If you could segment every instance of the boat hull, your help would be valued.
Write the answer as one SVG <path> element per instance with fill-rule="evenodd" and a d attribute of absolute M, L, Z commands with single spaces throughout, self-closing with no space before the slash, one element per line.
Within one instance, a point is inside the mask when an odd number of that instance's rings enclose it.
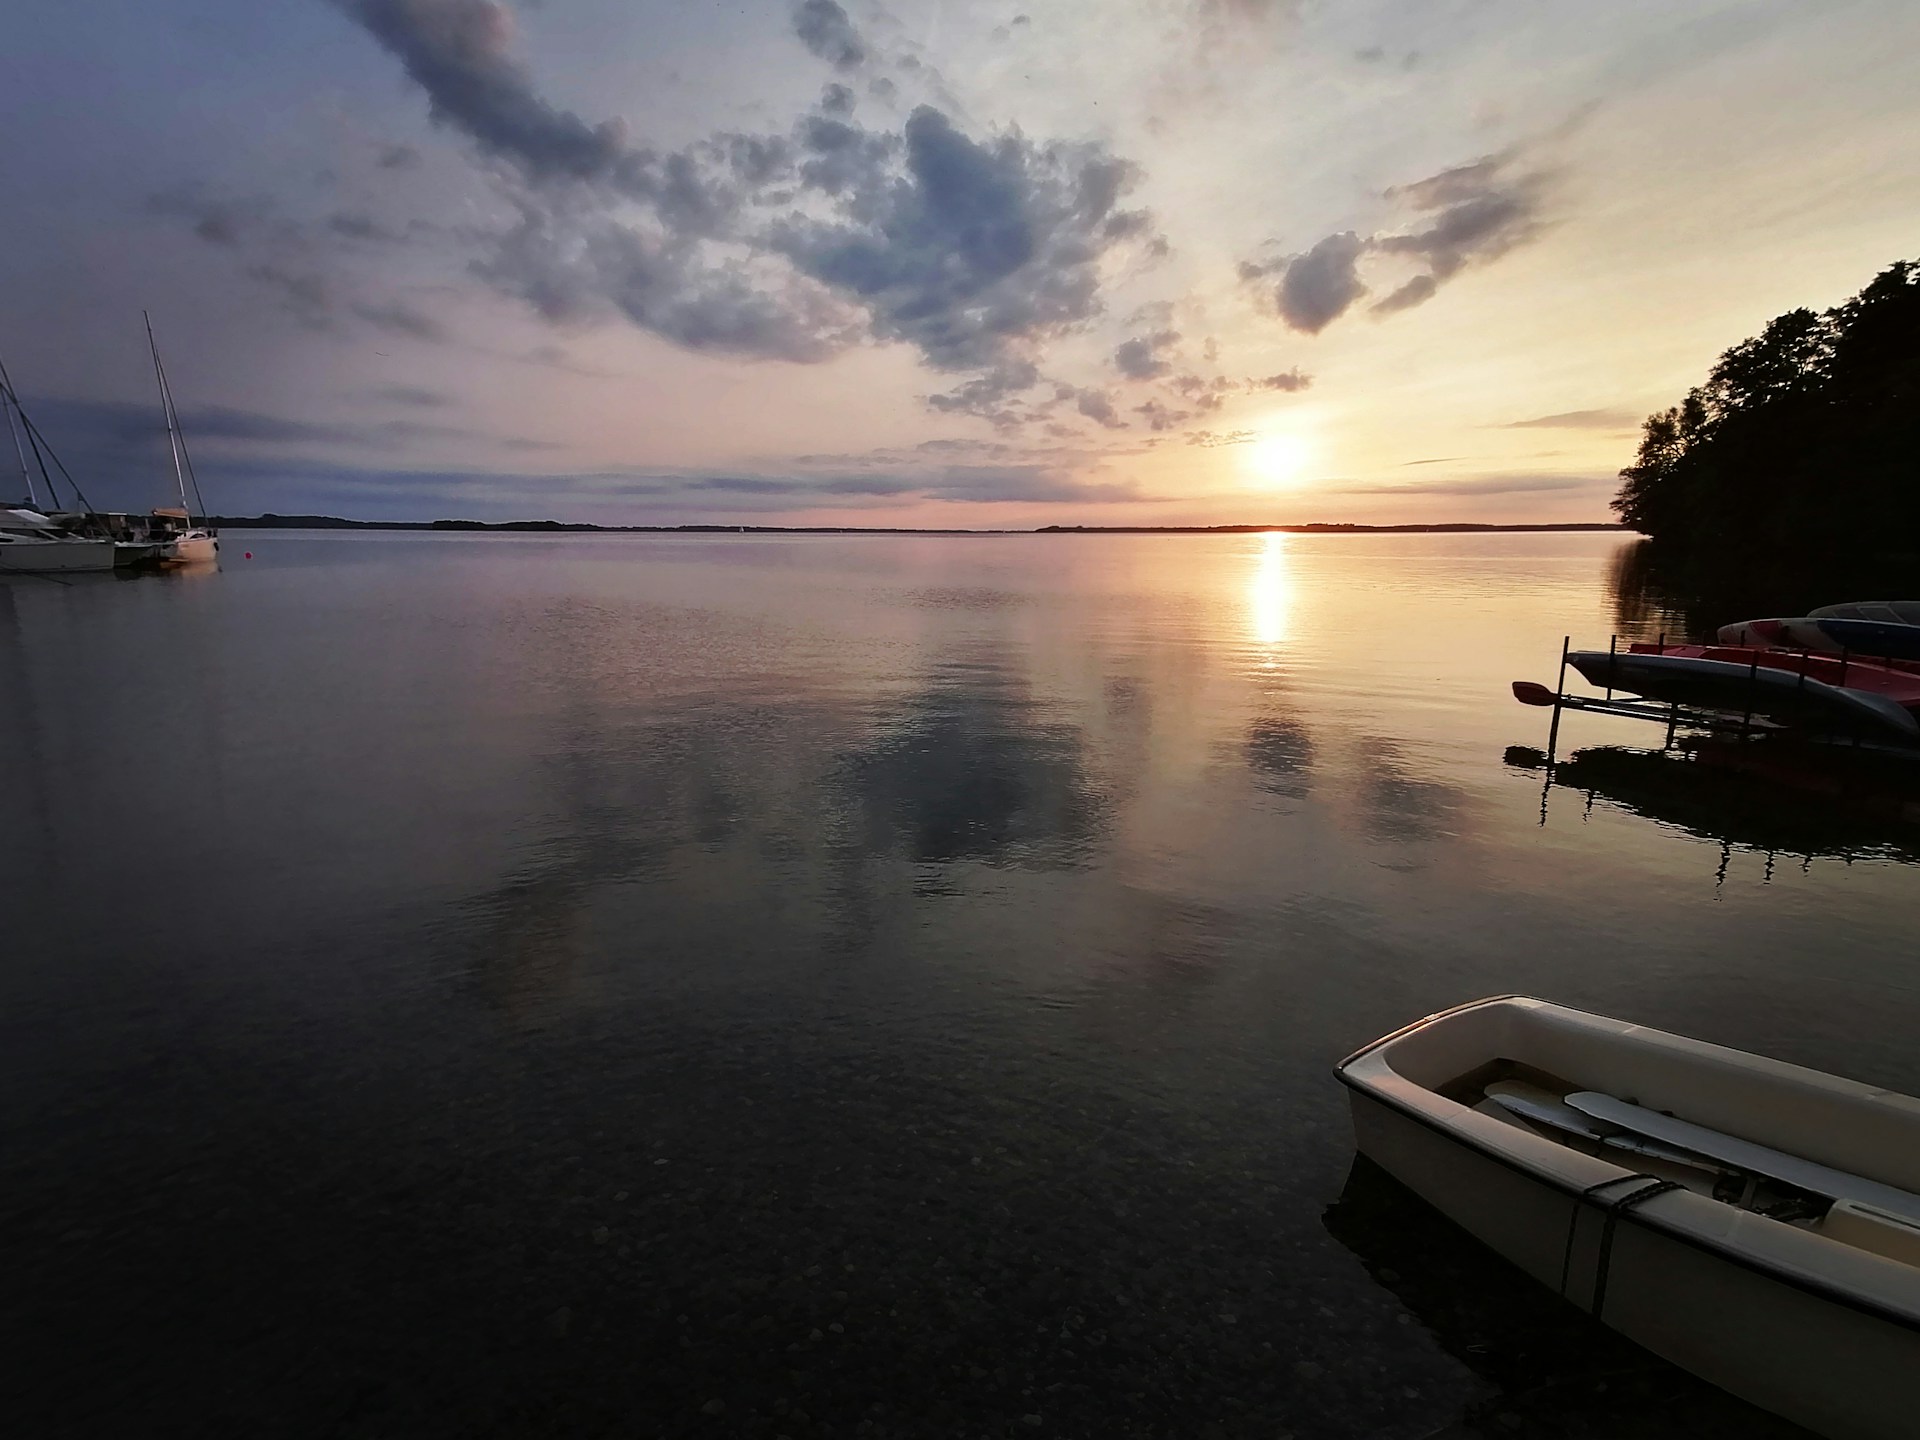
<path fill-rule="evenodd" d="M 1853 619 L 1920 626 L 1920 601 L 1869 601 L 1849 602 L 1817 608 L 1808 612 L 1811 619 Z"/>
<path fill-rule="evenodd" d="M 1627 691 L 1655 700 L 1705 708 L 1729 714 L 1765 716 L 1789 724 L 1822 729 L 1897 735 L 1910 743 L 1920 740 L 1920 722 L 1903 706 L 1883 694 L 1833 685 L 1779 669 L 1665 653 L 1652 654 L 1575 651 L 1568 654 L 1567 663 L 1592 685 Z"/>
<path fill-rule="evenodd" d="M 169 565 L 212 564 L 218 562 L 218 541 L 216 537 L 204 535 L 193 535 L 179 538 L 169 543 L 162 558 L 162 563 Z"/>
<path fill-rule="evenodd" d="M 1607 1205 L 1652 1184 L 1624 1168 L 1516 1129 L 1405 1080 L 1381 1055 L 1390 1042 L 1453 1016 L 1488 1007 L 1541 1007 L 1541 1002 L 1503 997 L 1436 1016 L 1348 1059 L 1337 1072 L 1350 1089 L 1356 1144 L 1362 1153 L 1506 1259 L 1626 1337 L 1734 1394 L 1839 1440 L 1892 1440 L 1914 1434 L 1914 1374 L 1920 1374 L 1920 1273 L 1873 1256 L 1841 1256 L 1823 1270 L 1818 1246 L 1846 1248 L 1689 1193 L 1659 1193 L 1609 1214 Z M 1678 1040 L 1622 1025 L 1622 1034 Z M 1680 1041 L 1701 1055 L 1716 1048 Z M 1548 1006 L 1556 1015 L 1598 1020 Z"/>
<path fill-rule="evenodd" d="M 49 542 L 0 544 L 0 573 L 79 573 L 108 571 L 115 568 L 117 561 L 115 549 L 111 542 Z"/>

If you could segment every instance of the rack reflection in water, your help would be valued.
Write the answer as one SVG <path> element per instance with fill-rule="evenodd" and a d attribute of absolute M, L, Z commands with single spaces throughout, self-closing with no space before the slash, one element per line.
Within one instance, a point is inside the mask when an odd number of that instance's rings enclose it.
<path fill-rule="evenodd" d="M 1640 750 L 1617 746 L 1589 747 L 1553 764 L 1539 749 L 1512 745 L 1503 756 L 1507 766 L 1544 773 L 1540 823 L 1545 824 L 1554 787 L 1585 793 L 1589 808 L 1597 797 L 1621 809 L 1732 849 L 1754 852 L 1774 857 L 1920 861 L 1920 762 L 1867 751 L 1769 741 L 1701 741 L 1682 751 Z"/>

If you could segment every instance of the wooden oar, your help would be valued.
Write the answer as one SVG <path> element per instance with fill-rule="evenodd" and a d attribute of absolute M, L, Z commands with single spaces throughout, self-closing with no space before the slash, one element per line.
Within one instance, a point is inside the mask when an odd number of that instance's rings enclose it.
<path fill-rule="evenodd" d="M 1728 1135 L 1596 1092 L 1577 1092 L 1566 1096 L 1566 1104 L 1586 1116 L 1680 1147 L 1829 1199 L 1848 1199 L 1865 1203 L 1920 1223 L 1920 1196 L 1862 1177 Z"/>

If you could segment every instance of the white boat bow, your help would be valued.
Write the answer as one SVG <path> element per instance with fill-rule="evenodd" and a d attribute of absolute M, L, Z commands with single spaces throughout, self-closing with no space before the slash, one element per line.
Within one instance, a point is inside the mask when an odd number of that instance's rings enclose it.
<path fill-rule="evenodd" d="M 1709 1381 L 1825 1434 L 1850 1440 L 1910 1440 L 1920 1428 L 1920 1233 L 1906 1218 L 1907 1202 L 1920 1207 L 1920 1101 L 1880 1088 L 1525 997 L 1502 996 L 1440 1012 L 1370 1044 L 1335 1068 L 1350 1093 L 1358 1149 L 1493 1249 L 1611 1327 Z M 1577 1114 L 1659 1144 L 1625 1148 L 1525 1118 L 1501 1098 L 1539 1091 L 1568 1100 Z M 1595 1096 L 1636 1104 L 1647 1130 L 1614 1124 L 1622 1112 L 1592 1103 Z M 1763 1173 L 1787 1160 L 1807 1166 L 1792 1179 Z M 1680 1129 L 1643 1119 L 1663 1111 L 1686 1122 Z"/>

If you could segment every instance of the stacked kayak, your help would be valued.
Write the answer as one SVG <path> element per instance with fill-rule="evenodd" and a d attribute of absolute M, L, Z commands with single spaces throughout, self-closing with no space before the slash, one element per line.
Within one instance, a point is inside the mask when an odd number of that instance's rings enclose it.
<path fill-rule="evenodd" d="M 1794 728 L 1920 743 L 1920 722 L 1901 699 L 1874 689 L 1833 683 L 1812 675 L 1747 660 L 1708 658 L 1705 647 L 1670 647 L 1659 653 L 1583 651 L 1570 652 L 1565 659 L 1589 684 L 1672 704 L 1739 717 L 1756 717 Z M 1920 693 L 1907 692 L 1907 697 L 1920 706 Z"/>
<path fill-rule="evenodd" d="M 1754 619 L 1722 627 L 1716 636 L 1723 644 L 1854 655 L 1904 661 L 1920 661 L 1920 601 L 1857 601 L 1822 607 L 1803 617 Z"/>
<path fill-rule="evenodd" d="M 1802 675 L 1835 686 L 1881 694 L 1910 709 L 1920 706 L 1920 670 L 1895 667 L 1833 654 L 1728 645 L 1660 645 L 1642 642 L 1631 645 L 1631 653 L 1697 658 L 1781 671 L 1796 677 Z"/>

